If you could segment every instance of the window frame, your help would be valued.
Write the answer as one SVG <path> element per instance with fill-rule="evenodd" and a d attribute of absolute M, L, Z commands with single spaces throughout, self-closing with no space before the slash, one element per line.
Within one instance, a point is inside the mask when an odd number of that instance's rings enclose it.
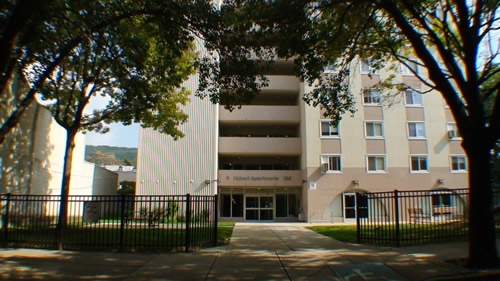
<path fill-rule="evenodd" d="M 429 162 L 428 155 L 416 154 L 414 155 L 409 155 L 409 165 L 410 173 L 429 173 Z M 418 158 L 418 161 L 419 169 L 415 170 L 413 168 L 413 158 Z M 421 165 L 420 159 L 421 159 L 424 158 L 425 160 L 426 169 L 421 169 L 420 165 Z"/>
<path fill-rule="evenodd" d="M 408 121 L 407 124 L 407 131 L 408 139 L 426 139 L 427 137 L 425 123 L 424 121 Z M 411 135 L 410 126 L 412 124 L 416 125 L 418 124 L 423 126 L 423 131 L 424 135 L 422 136 L 417 133 L 420 131 L 417 127 L 415 131 L 416 135 Z"/>
<path fill-rule="evenodd" d="M 379 72 L 380 71 L 375 68 L 370 66 L 370 59 L 361 59 L 360 62 L 360 73 L 363 74 L 378 74 Z M 368 70 L 365 70 L 365 69 L 367 66 Z M 366 67 L 364 67 L 365 65 Z"/>
<path fill-rule="evenodd" d="M 383 139 L 385 138 L 385 134 L 384 125 L 382 120 L 365 120 L 364 123 L 364 134 L 366 139 Z M 378 124 L 380 125 L 381 135 L 372 135 L 374 136 L 368 135 L 368 124 Z"/>
<path fill-rule="evenodd" d="M 336 64 L 329 64 L 323 67 L 323 73 L 328 74 L 334 73 L 338 73 L 338 70 L 336 66 L 334 65 Z"/>
<path fill-rule="evenodd" d="M 450 172 L 453 173 L 465 173 L 468 171 L 467 158 L 465 155 L 450 155 Z M 463 161 L 464 169 L 454 169 L 453 164 L 454 164 L 453 160 L 455 159 L 463 159 Z M 460 165 L 460 163 L 456 162 L 459 163 L 456 165 Z"/>
<path fill-rule="evenodd" d="M 416 62 L 408 61 L 406 63 L 407 65 L 400 63 L 400 69 L 399 69 L 401 74 L 407 76 L 415 76 L 415 74 L 419 75 L 419 68 L 417 63 Z M 414 74 L 411 70 L 413 69 L 415 73 Z M 408 66 L 409 65 L 411 66 Z"/>
<path fill-rule="evenodd" d="M 381 106 L 382 104 L 382 97 L 380 89 L 374 88 L 367 88 L 362 91 L 362 95 L 363 105 L 366 106 Z M 369 98 L 372 100 L 374 100 L 373 94 L 374 92 L 378 93 L 378 102 L 372 102 L 374 101 L 369 102 L 366 102 L 367 94 L 369 94 Z"/>
<path fill-rule="evenodd" d="M 366 155 L 366 169 L 367 173 L 387 173 L 387 164 L 386 155 L 376 154 L 369 154 L 371 155 Z M 370 163 L 370 158 L 376 158 L 374 159 L 381 158 L 382 158 L 384 167 L 383 166 L 383 170 L 377 168 L 376 170 L 370 170 L 370 166 L 369 161 Z"/>
<path fill-rule="evenodd" d="M 340 154 L 321 154 L 320 161 L 320 165 L 327 163 L 328 163 L 328 169 L 326 172 L 327 174 L 332 173 L 342 173 L 343 169 L 342 160 L 342 155 Z M 330 169 L 332 168 L 330 160 L 330 158 L 336 158 L 337 160 L 337 165 L 340 166 L 338 170 Z"/>
<path fill-rule="evenodd" d="M 444 189 L 442 190 L 437 190 L 431 191 L 430 196 L 431 194 L 431 204 L 433 208 L 438 207 L 451 207 L 456 206 L 456 203 L 454 199 L 454 195 L 452 191 L 450 190 Z"/>
<path fill-rule="evenodd" d="M 405 92 L 404 96 L 404 100 L 405 106 L 410 107 L 423 107 L 423 95 L 419 93 L 415 90 L 411 89 L 407 89 Z M 420 100 L 419 103 L 409 103 L 408 100 L 408 94 L 411 93 L 412 97 L 412 101 L 415 99 L 414 96 L 418 96 Z"/>
<path fill-rule="evenodd" d="M 336 128 L 337 130 L 337 135 L 332 135 L 331 132 L 333 131 L 329 130 L 330 134 L 328 135 L 323 135 L 323 124 L 329 122 L 331 122 L 331 119 L 321 119 L 320 122 L 320 138 L 329 139 L 336 139 L 340 138 L 341 131 L 340 130 L 340 123 L 338 123 L 338 125 L 333 128 Z M 331 124 L 328 128 L 332 128 Z"/>

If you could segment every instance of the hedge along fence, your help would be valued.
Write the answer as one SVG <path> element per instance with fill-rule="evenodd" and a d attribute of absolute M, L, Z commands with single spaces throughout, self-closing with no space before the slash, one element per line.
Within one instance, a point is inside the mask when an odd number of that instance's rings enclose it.
<path fill-rule="evenodd" d="M 60 244 L 64 250 L 100 250 L 123 251 L 190 251 L 197 248 L 213 246 L 217 245 L 217 196 L 190 195 L 134 196 L 125 195 L 107 196 L 68 196 L 68 219 L 66 227 L 62 229 L 57 227 L 61 197 L 53 195 L 23 195 L 3 194 L 0 198 L 0 214 L 1 218 L 0 239 L 5 247 L 16 247 L 56 249 Z"/>

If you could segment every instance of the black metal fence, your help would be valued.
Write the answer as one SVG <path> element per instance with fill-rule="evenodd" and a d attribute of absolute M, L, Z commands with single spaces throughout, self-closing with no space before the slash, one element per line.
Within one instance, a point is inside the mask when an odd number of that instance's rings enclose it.
<path fill-rule="evenodd" d="M 413 191 L 398 191 L 370 193 L 358 193 L 356 197 L 357 223 L 357 239 L 359 243 L 366 243 L 391 246 L 401 246 L 427 243 L 431 242 L 467 239 L 468 235 L 468 221 L 467 214 L 469 189 L 455 189 L 453 190 Z"/>
<path fill-rule="evenodd" d="M 0 239 L 5 247 L 19 247 L 56 249 L 61 245 L 64 250 L 142 251 L 189 251 L 196 248 L 213 246 L 217 245 L 217 196 L 186 195 L 158 196 L 129 196 L 125 195 L 109 196 L 69 196 L 68 201 L 67 224 L 62 228 L 58 227 L 59 213 L 61 197 L 50 195 L 21 195 L 3 194 L 0 198 L 0 212 L 1 218 Z"/>

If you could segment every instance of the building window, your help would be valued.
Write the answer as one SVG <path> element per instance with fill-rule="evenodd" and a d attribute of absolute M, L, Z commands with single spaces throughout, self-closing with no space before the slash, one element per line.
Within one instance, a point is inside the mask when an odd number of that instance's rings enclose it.
<path fill-rule="evenodd" d="M 452 206 L 452 196 L 451 192 L 447 191 L 437 191 L 431 193 L 432 203 L 433 207 L 441 207 Z"/>
<path fill-rule="evenodd" d="M 365 122 L 365 136 L 368 138 L 379 138 L 383 137 L 383 122 L 379 121 L 381 122 Z"/>
<path fill-rule="evenodd" d="M 326 121 L 321 121 L 321 136 L 324 137 L 338 137 L 339 135 L 339 130 L 338 126 L 335 126 L 331 124 L 331 121 L 330 121 L 324 120 Z"/>
<path fill-rule="evenodd" d="M 340 172 L 341 170 L 341 156 L 339 155 L 322 155 L 321 158 L 322 168 L 324 165 L 325 169 L 327 167 L 326 171 L 322 171 L 325 172 Z"/>
<path fill-rule="evenodd" d="M 377 71 L 378 70 L 371 66 L 371 60 L 367 59 L 365 59 L 361 61 L 361 73 L 365 74 L 370 73 L 376 73 Z"/>
<path fill-rule="evenodd" d="M 425 130 L 425 123 L 423 122 L 409 122 L 408 125 L 408 136 L 411 138 L 424 138 L 426 137 Z"/>
<path fill-rule="evenodd" d="M 446 126 L 447 133 L 449 138 L 452 139 L 462 138 L 457 128 L 456 123 L 447 123 Z"/>
<path fill-rule="evenodd" d="M 428 172 L 428 163 L 427 156 L 411 156 L 410 159 L 410 166 L 411 172 Z"/>
<path fill-rule="evenodd" d="M 466 157 L 464 156 L 451 156 L 451 170 L 454 171 L 459 171 L 461 172 L 466 171 L 467 167 L 466 166 Z"/>
<path fill-rule="evenodd" d="M 244 198 L 243 194 L 222 193 L 221 196 L 221 205 L 220 216 L 223 217 L 243 217 L 243 198 Z"/>
<path fill-rule="evenodd" d="M 421 94 L 414 90 L 406 90 L 405 95 L 405 103 L 406 105 L 415 106 L 419 106 L 423 105 L 422 98 L 422 94 Z"/>
<path fill-rule="evenodd" d="M 275 209 L 276 215 L 276 217 L 295 217 L 298 215 L 297 208 L 298 210 L 297 202 L 297 198 L 296 194 L 276 194 L 275 197 L 276 205 Z"/>
<path fill-rule="evenodd" d="M 411 75 L 418 74 L 418 67 L 417 63 L 408 61 L 407 63 L 406 61 L 406 65 L 401 63 L 401 67 L 400 70 L 403 75 Z"/>
<path fill-rule="evenodd" d="M 366 105 L 380 105 L 381 103 L 381 97 L 380 90 L 378 89 L 365 89 L 363 93 L 363 103 Z"/>
<path fill-rule="evenodd" d="M 368 156 L 367 159 L 367 164 L 368 172 L 385 172 L 386 170 L 385 160 L 385 156 Z"/>
<path fill-rule="evenodd" d="M 325 74 L 326 73 L 336 73 L 337 71 L 337 70 L 334 64 L 330 64 L 328 65 L 323 68 Z"/>

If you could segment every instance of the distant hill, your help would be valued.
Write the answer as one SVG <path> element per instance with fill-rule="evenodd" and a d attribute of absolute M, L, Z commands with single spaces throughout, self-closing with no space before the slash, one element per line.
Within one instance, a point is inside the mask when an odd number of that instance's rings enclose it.
<path fill-rule="evenodd" d="M 102 145 L 96 146 L 90 145 L 86 145 L 85 154 L 85 159 L 89 159 L 96 151 L 100 151 L 101 153 L 108 154 L 113 154 L 115 158 L 121 160 L 128 159 L 133 164 L 131 165 L 136 165 L 137 159 L 137 148 L 121 147 L 110 146 Z M 103 163 L 108 165 L 113 163 Z M 125 165 L 128 163 L 123 163 L 121 164 Z"/>

